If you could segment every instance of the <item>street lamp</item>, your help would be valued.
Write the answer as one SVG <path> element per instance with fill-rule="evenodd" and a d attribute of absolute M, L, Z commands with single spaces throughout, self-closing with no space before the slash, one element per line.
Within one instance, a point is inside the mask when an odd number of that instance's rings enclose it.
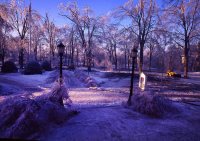
<path fill-rule="evenodd" d="M 60 57 L 60 84 L 62 81 L 62 57 L 64 53 L 64 49 L 65 47 L 61 41 L 57 46 L 58 50 L 58 53 Z"/>
<path fill-rule="evenodd" d="M 134 74 L 134 70 L 135 60 L 137 56 L 137 50 L 135 46 L 132 50 L 131 54 L 132 60 L 132 70 L 131 79 L 130 92 L 129 97 L 127 103 L 129 105 L 131 105 L 131 98 L 133 94 L 133 84 Z"/>

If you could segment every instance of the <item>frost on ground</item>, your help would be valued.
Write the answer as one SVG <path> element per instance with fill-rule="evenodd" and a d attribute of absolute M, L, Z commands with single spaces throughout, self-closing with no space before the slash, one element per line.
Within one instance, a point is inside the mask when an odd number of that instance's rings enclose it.
<path fill-rule="evenodd" d="M 18 94 L 27 93 L 31 94 L 33 92 L 39 91 L 43 91 L 42 87 L 49 87 L 48 83 L 46 83 L 47 78 L 51 75 L 52 72 L 46 72 L 42 74 L 32 75 L 22 75 L 21 73 L 17 73 L 3 74 L 5 75 L 0 74 L 0 96 L 5 95 L 3 96 L 10 95 L 14 95 Z M 55 73 L 53 70 L 53 74 Z"/>
<path fill-rule="evenodd" d="M 84 108 L 80 110 L 80 114 L 72 118 L 60 126 L 52 130 L 43 136 L 41 139 L 46 140 L 54 141 L 55 140 L 63 141 L 67 140 L 86 141 L 120 141 L 125 140 L 143 141 L 170 141 L 175 140 L 194 141 L 199 140 L 200 137 L 199 128 L 200 130 L 199 113 L 200 108 L 177 103 L 177 107 L 181 109 L 182 113 L 174 114 L 165 118 L 154 118 L 147 116 L 145 116 L 128 108 L 124 108 L 121 106 L 104 107 L 94 108 Z"/>
<path fill-rule="evenodd" d="M 45 93 L 49 93 L 53 82 L 58 78 L 58 71 L 52 71 L 47 74 L 23 78 L 25 76 L 17 74 L 5 75 L 0 76 L 2 78 L 7 78 L 5 79 L 0 79 L 0 84 L 4 89 L 11 88 L 16 87 L 15 92 L 11 93 L 10 96 L 0 96 L 0 102 L 6 113 L 6 105 L 12 102 L 7 98 L 10 97 L 13 101 L 13 107 L 21 107 L 19 108 L 12 108 L 7 106 L 10 112 L 19 111 L 19 115 L 14 113 L 9 115 L 14 115 L 9 122 L 7 121 L 8 117 L 3 117 L 0 115 L 2 121 L 0 129 L 3 131 L 1 136 L 13 133 L 20 134 L 17 132 L 25 128 L 23 123 L 34 127 L 35 124 L 41 125 L 40 129 L 32 128 L 38 132 L 45 130 L 45 133 L 41 132 L 41 137 L 34 134 L 29 136 L 29 129 L 26 134 L 31 138 L 46 140 L 76 140 L 80 141 L 101 140 L 151 140 L 155 141 L 182 140 L 198 140 L 200 137 L 200 123 L 200 105 L 199 101 L 200 87 L 200 79 L 195 76 L 195 80 L 193 84 L 193 78 L 189 80 L 181 79 L 166 78 L 155 77 L 148 76 L 147 90 L 146 94 L 149 94 L 148 91 L 153 91 L 155 97 L 145 95 L 145 97 L 136 96 L 138 84 L 138 76 L 134 81 L 134 94 L 132 103 L 136 104 L 136 108 L 140 109 L 138 113 L 134 107 L 123 107 L 122 102 L 126 103 L 129 95 L 130 73 L 118 72 L 113 72 L 93 71 L 88 74 L 80 69 L 76 72 L 64 70 L 63 75 L 65 78 L 64 82 L 69 85 L 68 90 L 70 98 L 73 102 L 70 108 L 66 106 L 70 100 L 65 100 L 68 98 L 67 94 L 63 104 L 66 108 L 65 110 L 57 96 L 56 100 L 51 100 L 44 95 Z M 79 114 L 67 120 L 71 109 L 78 109 Z M 163 113 L 156 116 L 148 116 L 149 111 L 144 109 L 152 109 L 152 113 Z M 88 85 L 89 80 L 91 80 L 97 84 L 97 87 L 92 87 Z M 160 95 L 175 101 L 177 102 L 167 101 L 166 104 L 164 99 L 160 99 Z M 15 96 L 14 94 L 21 93 L 23 89 L 28 94 L 19 95 Z M 33 112 L 27 112 L 31 104 L 36 108 L 31 109 Z M 14 122 L 21 126 L 20 130 L 14 125 Z M 191 103 L 185 103 L 182 98 L 183 97 Z M 34 124 L 32 126 L 32 119 L 38 119 Z M 41 88 L 43 90 L 32 89 L 35 87 Z M 27 120 L 19 120 L 24 118 L 22 117 L 28 117 Z M 28 87 L 30 83 L 34 87 Z M 172 107 L 167 104 L 173 103 Z M 80 74 L 81 74 L 85 74 L 83 78 Z M 182 99 L 177 100 L 177 96 Z M 45 122 L 39 123 L 45 119 Z M 27 100 L 30 104 L 26 104 Z M 147 114 L 143 114 L 143 112 L 147 112 Z M 31 118 L 29 122 L 29 114 Z M 6 125 L 2 123 L 10 123 Z M 13 83 L 19 80 L 18 83 Z M 24 101 L 19 103 L 17 101 Z M 54 127 L 52 128 L 45 128 L 47 127 Z M 36 114 L 30 115 L 35 112 Z M 22 97 L 19 99 L 16 97 Z M 47 98 L 47 102 L 44 100 Z"/>
<path fill-rule="evenodd" d="M 76 111 L 70 110 L 69 108 L 65 108 L 62 101 L 63 98 L 68 99 L 68 94 L 65 85 L 61 85 L 60 87 L 58 82 L 56 82 L 53 87 L 51 92 L 32 99 L 29 97 L 25 95 L 26 96 L 15 96 L 9 97 L 0 102 L 0 137 L 7 138 L 18 138 L 29 139 L 36 138 L 39 134 L 43 132 L 50 127 L 54 125 L 63 123 L 65 121 L 70 117 L 75 114 L 76 114 Z"/>

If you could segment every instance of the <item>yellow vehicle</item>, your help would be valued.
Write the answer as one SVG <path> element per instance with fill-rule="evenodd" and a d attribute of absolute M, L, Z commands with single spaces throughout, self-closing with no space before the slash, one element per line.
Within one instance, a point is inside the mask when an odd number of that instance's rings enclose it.
<path fill-rule="evenodd" d="M 168 70 L 166 73 L 167 76 L 172 77 L 181 77 L 181 74 L 178 74 L 172 71 Z"/>

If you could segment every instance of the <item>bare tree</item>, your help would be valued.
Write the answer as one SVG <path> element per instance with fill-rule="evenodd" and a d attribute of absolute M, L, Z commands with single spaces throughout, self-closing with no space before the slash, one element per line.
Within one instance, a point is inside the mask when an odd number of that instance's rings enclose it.
<path fill-rule="evenodd" d="M 19 62 L 21 70 L 23 68 L 24 54 L 24 44 L 25 40 L 24 40 L 26 36 L 28 29 L 28 25 L 29 11 L 29 7 L 25 7 L 24 5 L 24 1 L 23 0 L 19 1 L 15 0 L 12 0 L 10 6 L 10 12 L 9 21 L 12 26 L 17 32 L 20 38 L 21 46 L 20 44 L 19 58 Z"/>
<path fill-rule="evenodd" d="M 56 56 L 55 55 L 55 50 L 56 38 L 56 34 L 58 29 L 57 28 L 53 22 L 54 21 L 51 21 L 48 14 L 46 12 L 46 15 L 43 26 L 43 30 L 45 35 L 46 40 L 49 46 L 49 60 L 51 64 L 52 60 L 52 57 Z"/>
<path fill-rule="evenodd" d="M 119 8 L 120 17 L 121 16 L 128 16 L 131 20 L 132 22 L 130 28 L 135 35 L 137 36 L 140 48 L 140 56 L 139 71 L 142 72 L 143 62 L 143 54 L 144 46 L 147 40 L 147 38 L 149 34 L 154 28 L 156 24 L 157 20 L 157 14 L 156 5 L 154 0 L 139 0 L 137 5 L 135 6 L 132 0 L 128 0 L 124 5 Z"/>
<path fill-rule="evenodd" d="M 84 8 L 83 10 L 79 9 L 76 3 L 74 2 L 70 3 L 67 3 L 67 5 L 61 5 L 60 7 L 61 13 L 59 14 L 71 21 L 76 27 L 77 32 L 78 31 L 80 39 L 81 37 L 82 46 L 84 50 L 87 62 L 88 71 L 91 71 L 92 59 L 92 50 L 93 40 L 96 30 L 97 32 L 98 26 L 101 24 L 97 21 L 101 21 L 99 17 L 99 19 L 96 17 L 92 15 L 92 10 L 88 7 Z"/>
<path fill-rule="evenodd" d="M 187 78 L 188 76 L 188 67 L 189 57 L 190 45 L 193 40 L 200 37 L 200 1 L 198 0 L 193 0 L 187 1 L 185 0 L 181 0 L 178 5 L 172 6 L 170 5 L 167 9 L 167 14 L 170 15 L 168 19 L 168 24 L 171 25 L 169 30 L 172 35 L 173 35 L 173 41 L 183 48 L 184 62 L 184 77 Z M 173 30 L 170 29 L 173 28 Z"/>
<path fill-rule="evenodd" d="M 9 14 L 8 11 L 8 7 L 7 5 L 2 3 L 1 5 L 0 3 L 0 58 L 2 62 L 2 66 L 4 63 L 4 62 L 6 51 L 7 41 L 9 34 L 12 29 L 11 25 L 9 24 L 8 19 Z"/>
<path fill-rule="evenodd" d="M 118 68 L 118 63 L 117 48 L 118 43 L 119 39 L 120 32 L 117 26 L 115 25 L 110 24 L 110 25 L 105 26 L 103 30 L 103 35 L 102 33 L 103 38 L 106 42 L 107 45 L 106 48 L 109 54 L 109 58 L 110 62 L 112 62 L 115 66 L 115 70 L 119 69 Z"/>

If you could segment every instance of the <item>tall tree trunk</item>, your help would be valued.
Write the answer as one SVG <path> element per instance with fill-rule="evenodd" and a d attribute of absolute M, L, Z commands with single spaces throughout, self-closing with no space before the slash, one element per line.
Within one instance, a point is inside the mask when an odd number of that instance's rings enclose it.
<path fill-rule="evenodd" d="M 79 54 L 78 48 L 75 50 L 77 51 L 76 54 L 76 64 L 77 68 L 79 64 L 79 56 L 78 58 Z"/>
<path fill-rule="evenodd" d="M 24 49 L 22 47 L 19 52 L 19 61 L 20 69 L 23 69 L 24 59 Z"/>
<path fill-rule="evenodd" d="M 150 43 L 150 51 L 149 64 L 149 70 L 151 73 L 151 69 L 152 59 L 152 45 Z"/>
<path fill-rule="evenodd" d="M 5 55 L 5 50 L 6 49 L 2 48 L 2 59 L 1 57 L 2 63 L 2 67 L 4 65 Z"/>
<path fill-rule="evenodd" d="M 169 58 L 168 69 L 169 71 L 173 71 L 172 62 L 172 55 L 170 55 Z"/>
<path fill-rule="evenodd" d="M 83 59 L 83 67 L 87 66 L 86 65 L 86 57 L 84 56 L 86 56 L 84 52 Z"/>
<path fill-rule="evenodd" d="M 117 55 L 116 44 L 114 44 L 114 59 L 115 57 L 114 61 L 115 65 L 115 70 L 119 69 L 118 68 L 118 62 Z"/>
<path fill-rule="evenodd" d="M 49 62 L 52 67 L 52 51 L 51 46 L 51 42 L 50 40 L 49 49 L 50 47 L 49 58 Z"/>
<path fill-rule="evenodd" d="M 37 44 L 36 44 L 34 50 L 34 54 L 36 62 L 37 60 Z"/>
<path fill-rule="evenodd" d="M 40 54 L 39 58 L 40 58 L 39 60 L 41 61 L 41 59 L 42 55 L 41 57 L 41 52 L 42 48 L 40 43 L 39 50 L 39 56 Z"/>
<path fill-rule="evenodd" d="M 87 57 L 86 59 L 87 48 L 86 50 L 86 44 L 84 40 L 82 43 L 82 48 L 84 49 L 83 62 L 83 67 L 85 67 L 87 62 L 86 61 Z"/>
<path fill-rule="evenodd" d="M 130 70 L 130 55 L 128 53 L 128 70 Z"/>
<path fill-rule="evenodd" d="M 24 63 L 24 55 L 23 42 L 23 38 L 21 38 L 21 44 L 20 42 L 21 46 L 21 47 L 19 51 L 19 61 L 20 69 L 23 69 Z"/>
<path fill-rule="evenodd" d="M 189 41 L 186 35 L 185 39 L 185 43 L 184 54 L 185 59 L 184 62 L 184 78 L 188 78 L 188 61 L 189 61 L 188 57 L 189 49 L 188 50 Z"/>
<path fill-rule="evenodd" d="M 125 58 L 124 58 L 125 70 L 127 67 L 127 50 L 125 48 Z"/>
<path fill-rule="evenodd" d="M 70 47 L 68 47 L 67 50 L 66 54 L 67 52 L 67 66 L 71 65 L 70 64 Z"/>
<path fill-rule="evenodd" d="M 140 57 L 139 68 L 139 72 L 140 74 L 143 70 L 143 54 L 144 46 L 144 42 L 141 41 L 140 44 Z"/>
<path fill-rule="evenodd" d="M 71 53 L 71 64 L 73 67 L 74 63 L 74 47 L 73 42 L 72 40 Z"/>
<path fill-rule="evenodd" d="M 92 59 L 92 55 L 91 48 L 89 48 L 88 55 L 87 54 L 88 65 L 87 63 L 88 67 L 88 71 L 91 72 Z"/>

